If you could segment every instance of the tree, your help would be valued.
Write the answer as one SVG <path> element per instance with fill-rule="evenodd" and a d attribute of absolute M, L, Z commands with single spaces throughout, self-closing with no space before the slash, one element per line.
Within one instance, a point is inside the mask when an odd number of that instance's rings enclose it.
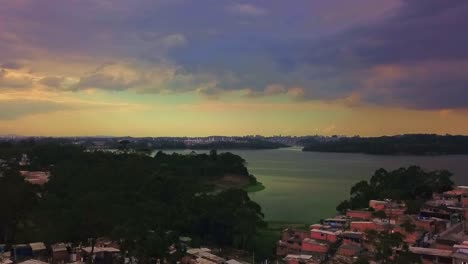
<path fill-rule="evenodd" d="M 376 171 L 369 181 L 361 181 L 357 183 L 351 188 L 350 197 L 347 201 L 340 204 L 337 210 L 342 211 L 345 206 L 348 209 L 358 209 L 367 207 L 369 200 L 376 199 L 391 199 L 397 201 L 405 201 L 412 207 L 408 208 L 413 212 L 422 203 L 411 203 L 411 201 L 418 201 L 423 202 L 431 198 L 433 193 L 439 193 L 453 189 L 452 173 L 445 170 L 439 170 L 427 172 L 417 166 L 410 166 L 410 167 L 389 171 L 382 169 Z"/>
<path fill-rule="evenodd" d="M 399 264 L 413 264 L 422 263 L 421 257 L 420 256 L 409 251 L 409 249 L 407 245 L 403 245 L 402 250 L 396 255 L 394 259 L 394 263 Z"/>
<path fill-rule="evenodd" d="M 212 160 L 216 160 L 218 155 L 217 152 L 217 150 L 216 149 L 212 149 L 211 151 L 210 149 L 210 156 Z"/>
<path fill-rule="evenodd" d="M 395 250 L 401 248 L 405 251 L 409 251 L 402 246 L 406 245 L 403 240 L 404 236 L 396 231 L 396 233 L 380 232 L 375 237 L 372 241 L 375 248 L 375 260 L 381 263 L 396 263 L 392 259 L 395 255 Z"/>
<path fill-rule="evenodd" d="M 353 263 L 354 264 L 369 264 L 369 261 L 365 258 L 361 256 L 362 257 L 358 257 Z"/>
<path fill-rule="evenodd" d="M 416 225 L 412 223 L 409 219 L 406 219 L 401 225 L 400 223 L 400 227 L 404 228 L 405 232 L 410 233 L 414 233 L 416 230 Z"/>
<path fill-rule="evenodd" d="M 386 213 L 384 212 L 386 211 L 380 210 L 378 211 L 376 211 L 372 212 L 372 216 L 376 218 L 382 219 L 386 219 L 388 218 Z"/>
<path fill-rule="evenodd" d="M 0 211 L 0 239 L 5 243 L 10 242 L 14 242 L 20 224 L 24 224 L 27 219 L 29 212 L 34 208 L 37 203 L 38 199 L 37 193 L 38 189 L 34 186 L 26 182 L 23 177 L 21 177 L 15 169 L 7 169 L 0 172 L 0 201 L 3 201 L 1 210 Z"/>

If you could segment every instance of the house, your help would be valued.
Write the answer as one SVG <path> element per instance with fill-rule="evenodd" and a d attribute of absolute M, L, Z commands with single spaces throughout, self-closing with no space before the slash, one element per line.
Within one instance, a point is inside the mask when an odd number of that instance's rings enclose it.
<path fill-rule="evenodd" d="M 458 249 L 452 254 L 453 264 L 467 264 L 468 262 L 468 249 Z"/>
<path fill-rule="evenodd" d="M 460 214 L 463 214 L 463 208 L 459 207 L 453 207 L 442 204 L 441 205 L 439 201 L 436 201 L 432 200 L 427 202 L 426 203 L 421 209 L 419 215 L 420 218 L 432 218 L 430 217 L 437 218 L 447 220 L 451 222 L 451 223 L 455 223 L 459 222 Z"/>
<path fill-rule="evenodd" d="M 374 200 L 370 200 L 369 203 L 369 207 L 374 209 L 376 211 L 380 211 L 385 209 L 388 203 L 387 201 Z"/>
<path fill-rule="evenodd" d="M 329 226 L 332 228 L 336 228 L 343 229 L 347 228 L 349 224 L 349 220 L 345 218 L 342 218 L 337 217 L 333 218 L 328 218 L 324 220 L 322 224 L 325 225 Z"/>
<path fill-rule="evenodd" d="M 350 229 L 356 232 L 365 232 L 368 230 L 376 230 L 376 226 L 374 222 L 370 221 L 352 221 L 350 225 Z"/>
<path fill-rule="evenodd" d="M 17 262 L 17 264 L 47 264 L 49 263 L 45 262 L 39 260 L 33 259 L 29 259 L 21 262 Z"/>
<path fill-rule="evenodd" d="M 460 222 L 459 224 L 454 225 L 449 228 L 443 232 L 439 234 L 436 238 L 435 243 L 433 243 L 431 247 L 433 247 L 439 249 L 452 250 L 455 244 L 456 245 L 462 243 L 465 239 L 464 233 L 463 230 L 463 226 Z"/>
<path fill-rule="evenodd" d="M 360 245 L 352 244 L 343 244 L 338 248 L 337 255 L 338 255 L 346 257 L 354 257 L 359 255 L 365 250 Z"/>
<path fill-rule="evenodd" d="M 346 212 L 346 216 L 353 219 L 365 220 L 369 220 L 372 219 L 372 212 L 367 210 L 349 210 Z"/>
<path fill-rule="evenodd" d="M 281 240 L 284 241 L 292 240 L 297 239 L 301 241 L 305 238 L 309 237 L 309 232 L 304 230 L 300 230 L 288 228 L 286 229 L 284 229 L 281 235 Z"/>
<path fill-rule="evenodd" d="M 224 263 L 227 264 L 249 264 L 251 263 L 244 262 L 240 262 L 234 259 L 229 259 L 231 260 L 228 260 Z"/>
<path fill-rule="evenodd" d="M 42 185 L 48 182 L 49 180 L 50 174 L 49 172 L 39 171 L 20 171 L 20 175 L 24 177 L 25 181 L 35 185 Z"/>
<path fill-rule="evenodd" d="M 468 210 L 466 207 L 464 210 L 463 216 L 464 214 L 464 233 L 467 234 L 468 234 Z"/>
<path fill-rule="evenodd" d="M 189 248 L 186 253 L 192 259 L 189 259 L 188 263 L 193 264 L 221 264 L 226 262 L 226 260 L 225 259 L 211 253 L 211 250 L 207 248 Z"/>
<path fill-rule="evenodd" d="M 413 223 L 415 224 L 417 228 L 429 233 L 440 233 L 446 230 L 448 225 L 449 225 L 449 221 L 442 219 L 435 218 L 431 217 L 429 218 L 419 217 L 418 216 Z"/>
<path fill-rule="evenodd" d="M 19 261 L 32 258 L 33 257 L 33 253 L 31 247 L 27 244 L 16 244 L 18 245 L 13 245 L 11 248 L 11 256 L 12 260 L 16 262 Z"/>
<path fill-rule="evenodd" d="M 70 259 L 70 252 L 69 254 L 70 245 L 65 243 L 58 243 L 51 245 L 51 251 L 50 249 L 51 255 L 51 262 L 55 264 L 56 263 L 65 263 L 69 261 Z"/>
<path fill-rule="evenodd" d="M 42 242 L 36 242 L 34 243 L 29 243 L 30 249 L 31 247 L 33 257 L 36 259 L 40 260 L 47 261 L 48 257 L 48 254 L 47 249 L 44 243 Z"/>
<path fill-rule="evenodd" d="M 283 260 L 288 264 L 317 264 L 321 263 L 321 261 L 316 259 L 311 255 L 298 255 L 288 254 Z"/>
<path fill-rule="evenodd" d="M 332 243 L 336 242 L 338 239 L 339 234 L 340 236 L 341 231 L 335 231 L 335 232 L 324 230 L 316 229 L 312 229 L 310 232 L 310 238 L 318 240 L 321 240 L 326 241 Z"/>
<path fill-rule="evenodd" d="M 465 241 L 460 245 L 454 245 L 454 253 L 452 254 L 453 262 L 455 264 L 464 264 L 468 263 L 468 242 L 466 241 Z"/>
<path fill-rule="evenodd" d="M 288 254 L 299 254 L 301 251 L 302 243 L 303 239 L 311 237 L 310 236 L 310 231 L 306 231 L 291 229 L 284 229 L 281 235 L 281 240 L 278 241 L 277 246 L 277 255 L 280 256 L 285 256 Z"/>
<path fill-rule="evenodd" d="M 364 233 L 362 232 L 358 232 L 346 231 L 341 234 L 341 239 L 342 237 L 343 244 L 355 244 L 359 245 L 363 243 L 364 239 Z"/>
<path fill-rule="evenodd" d="M 329 251 L 329 245 L 328 243 L 324 243 L 310 238 L 305 238 L 302 243 L 302 245 L 301 249 L 303 254 L 311 255 L 322 261 L 326 259 L 328 251 Z"/>
<path fill-rule="evenodd" d="M 99 247 L 94 247 L 94 249 L 91 247 L 85 247 L 81 249 L 82 252 L 84 257 L 93 257 L 94 259 L 94 263 L 97 263 L 112 264 L 114 259 L 116 255 L 120 253 L 120 250 L 114 247 L 103 247 L 97 246 Z"/>
<path fill-rule="evenodd" d="M 452 251 L 450 250 L 444 250 L 432 248 L 413 247 L 409 247 L 409 251 L 420 256 L 421 256 L 421 260 L 423 264 L 442 263 L 448 263 L 446 264 L 452 263 Z"/>
<path fill-rule="evenodd" d="M 400 218 L 405 215 L 406 209 L 405 207 L 392 207 L 390 208 L 386 208 L 384 211 L 387 216 L 387 218 L 394 220 L 398 220 Z"/>
<path fill-rule="evenodd" d="M 321 224 L 314 224 L 310 225 L 309 229 L 311 230 L 314 229 L 322 229 L 324 226 Z"/>
<path fill-rule="evenodd" d="M 289 254 L 299 254 L 301 251 L 302 245 L 302 241 L 284 241 L 280 240 L 277 242 L 277 246 L 276 253 L 278 256 L 285 256 Z"/>
<path fill-rule="evenodd" d="M 8 252 L 4 252 L 5 250 L 5 245 L 1 244 L 3 245 L 0 245 L 0 264 L 11 264 L 14 262 L 10 259 L 10 255 L 12 255 Z"/>
<path fill-rule="evenodd" d="M 398 203 L 388 200 L 383 201 L 377 200 L 370 200 L 369 203 L 369 207 L 374 209 L 376 211 L 384 211 L 388 218 L 396 220 L 400 217 L 404 215 L 406 210 L 406 206 L 403 204 Z"/>
<path fill-rule="evenodd" d="M 13 264 L 13 261 L 8 258 L 6 258 L 0 257 L 0 264 Z"/>

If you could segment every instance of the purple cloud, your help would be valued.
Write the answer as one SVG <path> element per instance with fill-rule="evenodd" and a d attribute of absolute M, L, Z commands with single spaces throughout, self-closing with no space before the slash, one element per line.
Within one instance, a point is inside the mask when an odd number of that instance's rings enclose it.
<path fill-rule="evenodd" d="M 345 1 L 339 0 L 317 1 L 300 0 L 292 2 L 278 0 L 238 1 L 219 1 L 215 0 L 189 1 L 176 0 L 102 1 L 89 0 L 77 1 L 50 0 L 45 1 L 11 1 L 0 6 L 0 57 L 4 58 L 2 68 L 14 70 L 21 66 L 10 62 L 38 59 L 44 52 L 59 58 L 71 55 L 75 58 L 86 57 L 96 60 L 87 73 L 76 74 L 79 80 L 74 89 L 96 88 L 106 90 L 127 90 L 153 83 L 141 67 L 123 72 L 105 71 L 97 67 L 108 61 L 135 61 L 150 68 L 169 63 L 177 71 L 176 76 L 156 83 L 162 85 L 155 90 L 196 91 L 209 94 L 235 90 L 249 90 L 253 96 L 285 95 L 290 87 L 296 88 L 296 98 L 323 100 L 336 100 L 359 94 L 360 103 L 424 109 L 468 108 L 467 66 L 468 56 L 468 34 L 463 34 L 468 26 L 468 2 L 463 0 L 401 0 L 383 1 L 365 0 Z M 60 86 L 61 80 L 51 76 L 38 81 L 45 86 Z M 1 82 L 13 85 L 12 75 L 3 74 Z M 285 89 L 268 88 L 277 85 Z"/>

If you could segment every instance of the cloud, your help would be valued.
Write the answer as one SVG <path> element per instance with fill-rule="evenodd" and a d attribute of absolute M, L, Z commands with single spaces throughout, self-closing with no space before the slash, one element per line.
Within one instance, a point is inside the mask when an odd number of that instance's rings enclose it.
<path fill-rule="evenodd" d="M 182 34 L 170 34 L 161 38 L 161 42 L 162 46 L 168 49 L 169 49 L 185 45 L 187 42 L 186 37 Z"/>
<path fill-rule="evenodd" d="M 228 6 L 228 10 L 232 13 L 240 15 L 251 16 L 262 16 L 267 14 L 267 10 L 264 8 L 259 7 L 252 4 L 244 3 L 238 3 Z"/>
<path fill-rule="evenodd" d="M 17 62 L 11 61 L 10 61 L 0 64 L 0 68 L 8 69 L 12 69 L 15 70 L 19 69 L 23 67 L 23 65 Z"/>
<path fill-rule="evenodd" d="M 467 80 L 468 34 L 462 34 L 468 26 L 468 2 L 461 0 L 444 1 L 432 0 L 388 0 L 383 4 L 368 0 L 358 0 L 346 5 L 337 0 L 321 1 L 298 0 L 295 4 L 280 0 L 237 1 L 227 5 L 225 1 L 175 1 L 159 0 L 123 1 L 67 1 L 51 0 L 44 4 L 34 1 L 7 2 L 0 7 L 0 55 L 3 59 L 0 81 L 0 88 L 18 88 L 37 83 L 43 87 L 77 91 L 95 89 L 106 91 L 132 91 L 138 93 L 167 93 L 190 92 L 213 98 L 226 93 L 244 91 L 247 97 L 283 96 L 295 99 L 329 101 L 341 100 L 353 105 L 371 104 L 418 109 L 468 108 Z M 16 62 L 27 62 L 28 66 L 48 59 L 66 61 L 61 68 L 48 69 L 42 68 L 28 75 Z M 76 71 L 70 64 L 80 64 Z"/>
<path fill-rule="evenodd" d="M 25 116 L 48 113 L 71 109 L 71 107 L 65 104 L 51 101 L 41 100 L 16 99 L 14 100 L 0 100 L 0 120 L 12 120 L 21 118 Z"/>
<path fill-rule="evenodd" d="M 113 63 L 109 63 L 101 66 L 94 70 L 86 74 L 79 79 L 78 83 L 72 86 L 72 90 L 91 89 L 99 89 L 113 91 L 119 91 L 126 90 L 139 85 L 144 81 L 142 74 L 129 66 L 124 64 Z"/>
<path fill-rule="evenodd" d="M 468 60 L 464 61 L 455 60 L 457 61 L 433 61 L 409 64 L 381 65 L 371 68 L 362 91 L 362 95 L 366 101 L 384 105 L 394 105 L 420 109 L 433 109 L 464 108 L 468 107 L 468 64 Z"/>
<path fill-rule="evenodd" d="M 3 89 L 7 89 L 24 88 L 29 87 L 33 84 L 33 79 L 29 76 L 19 73 L 14 72 L 0 68 L 0 90 Z"/>
<path fill-rule="evenodd" d="M 362 24 L 320 40 L 300 39 L 292 39 L 272 45 L 269 49 L 270 56 L 278 67 L 278 72 L 272 71 L 273 81 L 285 84 L 293 79 L 299 86 L 305 87 L 304 95 L 309 98 L 324 100 L 341 100 L 352 97 L 353 104 L 373 104 L 414 109 L 468 108 L 468 68 L 468 34 L 460 34 L 468 25 L 468 1 L 457 1 L 416 0 L 406 1 L 388 17 L 383 18 L 371 24 Z"/>
<path fill-rule="evenodd" d="M 44 77 L 39 80 L 39 83 L 48 87 L 53 88 L 62 88 L 64 83 L 66 80 L 66 78 L 65 77 L 57 76 L 47 76 L 49 77 Z"/>
<path fill-rule="evenodd" d="M 305 99 L 305 92 L 304 88 L 300 87 L 286 87 L 282 85 L 278 84 L 272 84 L 265 87 L 264 90 L 258 91 L 250 89 L 247 89 L 243 91 L 243 95 L 246 97 L 256 98 L 259 97 L 265 97 L 272 96 L 283 95 L 295 100 L 300 100 Z"/>
<path fill-rule="evenodd" d="M 291 87 L 293 88 L 289 88 L 287 92 L 287 95 L 291 96 L 292 98 L 299 99 L 305 99 L 305 92 L 304 88 L 300 87 Z"/>
<path fill-rule="evenodd" d="M 209 74 L 194 74 L 180 70 L 175 65 L 167 64 L 152 64 L 136 62 L 115 62 L 102 65 L 80 77 L 78 81 L 69 87 L 70 90 L 75 91 L 91 89 L 96 89 L 108 91 L 121 91 L 130 90 L 139 93 L 168 93 L 195 92 L 211 97 L 220 91 L 217 87 L 218 82 L 217 77 Z"/>

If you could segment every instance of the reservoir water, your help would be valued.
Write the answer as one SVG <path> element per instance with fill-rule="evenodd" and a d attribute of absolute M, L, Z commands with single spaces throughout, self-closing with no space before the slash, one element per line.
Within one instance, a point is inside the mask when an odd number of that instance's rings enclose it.
<path fill-rule="evenodd" d="M 266 186 L 265 190 L 250 194 L 251 199 L 260 204 L 268 221 L 282 221 L 292 223 L 314 223 L 320 219 L 332 216 L 336 214 L 335 208 L 338 203 L 348 197 L 351 186 L 358 181 L 369 179 L 375 170 L 382 168 L 389 170 L 412 165 L 417 165 L 429 170 L 438 169 L 447 169 L 454 173 L 453 180 L 460 185 L 468 185 L 468 155 L 426 156 L 387 156 L 359 154 L 302 152 L 300 148 L 293 147 L 284 149 L 266 150 L 228 150 L 241 156 L 247 161 L 247 166 L 251 174 L 255 175 L 258 180 Z M 181 153 L 189 153 L 191 150 L 175 151 Z"/>

